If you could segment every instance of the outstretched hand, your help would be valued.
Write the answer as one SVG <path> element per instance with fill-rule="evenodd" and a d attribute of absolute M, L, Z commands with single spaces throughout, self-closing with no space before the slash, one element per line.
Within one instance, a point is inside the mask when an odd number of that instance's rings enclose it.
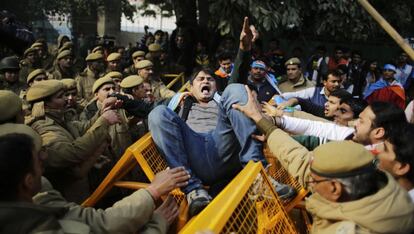
<path fill-rule="evenodd" d="M 259 35 L 258 31 L 256 29 L 253 25 L 249 25 L 249 21 L 248 17 L 245 17 L 242 29 L 240 36 L 240 49 L 247 51 L 251 50 L 252 46 L 253 43 L 258 39 Z"/>
<path fill-rule="evenodd" d="M 177 188 L 182 187 L 187 185 L 190 177 L 189 173 L 183 168 L 185 167 L 178 167 L 171 169 L 167 169 L 156 174 L 152 182 L 148 187 L 148 191 L 153 192 L 152 196 L 153 195 L 155 200 L 159 198 L 161 196 L 163 196 L 167 194 L 171 191 Z"/>
<path fill-rule="evenodd" d="M 233 108 L 240 111 L 248 117 L 250 118 L 257 123 L 258 122 L 262 119 L 263 116 L 260 110 L 261 110 L 261 105 L 253 95 L 251 90 L 249 89 L 247 85 L 245 85 L 245 87 L 248 97 L 248 101 L 245 105 L 235 104 L 232 105 Z"/>
<path fill-rule="evenodd" d="M 266 102 L 262 102 L 262 112 L 269 116 L 276 117 L 276 116 L 279 117 L 283 116 L 283 108 L 282 110 L 278 109 L 275 107 Z"/>

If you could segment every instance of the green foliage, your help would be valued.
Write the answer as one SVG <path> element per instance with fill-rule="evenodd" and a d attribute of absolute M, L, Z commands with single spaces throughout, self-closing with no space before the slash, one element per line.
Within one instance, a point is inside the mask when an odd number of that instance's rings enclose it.
<path fill-rule="evenodd" d="M 173 7 L 172 3 L 167 1 L 153 0 L 147 0 L 143 2 L 143 4 L 138 7 L 139 10 L 143 10 L 142 16 L 151 16 L 155 18 L 157 14 L 161 14 L 164 17 L 170 17 L 174 15 L 173 11 Z M 152 9 L 149 8 L 151 7 Z"/>
<path fill-rule="evenodd" d="M 31 21 L 43 18 L 45 15 L 45 13 L 50 14 L 76 13 L 76 15 L 91 15 L 96 13 L 96 8 L 107 3 L 105 0 L 58 0 L 60 1 L 52 0 L 38 0 L 34 1 L 30 0 L 14 0 L 12 1 L 5 1 L 4 5 L 2 2 L 2 8 L 9 10 L 18 16 L 18 18 L 28 22 Z M 131 19 L 136 11 L 136 7 L 130 4 L 128 0 L 121 0 L 121 9 L 124 14 L 127 18 Z"/>
<path fill-rule="evenodd" d="M 248 15 L 255 25 L 259 27 L 260 31 L 278 35 L 294 32 L 304 35 L 319 37 L 323 37 L 327 39 L 356 41 L 373 39 L 379 37 L 384 37 L 385 33 L 380 27 L 356 0 L 263 0 L 259 1 L 251 0 L 217 0 L 211 1 L 210 8 L 210 15 L 214 15 L 210 21 L 210 28 L 215 29 L 223 35 L 228 34 L 232 34 L 236 35 L 240 27 L 241 18 Z M 403 34 L 413 34 L 412 20 L 414 12 L 414 1 L 395 0 L 397 1 L 376 0 L 374 6 L 397 30 Z"/>

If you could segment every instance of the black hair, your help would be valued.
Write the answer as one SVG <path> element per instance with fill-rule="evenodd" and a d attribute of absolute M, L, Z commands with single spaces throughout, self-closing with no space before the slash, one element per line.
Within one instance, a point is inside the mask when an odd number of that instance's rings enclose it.
<path fill-rule="evenodd" d="M 3 188 L 0 194 L 0 201 L 14 201 L 17 199 L 19 186 L 24 179 L 25 175 L 33 171 L 33 157 L 32 152 L 34 145 L 32 138 L 24 134 L 11 133 L 0 137 L 0 187 Z"/>
<path fill-rule="evenodd" d="M 389 132 L 396 126 L 397 126 L 402 123 L 407 123 L 407 120 L 404 111 L 395 105 L 395 104 L 387 102 L 381 102 L 377 101 L 379 102 L 374 102 L 370 104 L 370 107 L 374 114 L 375 114 L 375 118 L 372 122 L 372 127 L 375 128 L 380 127 L 384 128 L 385 132 L 385 137 L 387 137 L 388 132 Z"/>
<path fill-rule="evenodd" d="M 229 52 L 225 51 L 221 52 L 223 53 L 218 54 L 217 59 L 219 62 L 225 60 L 229 59 L 232 60 L 233 60 L 233 54 Z"/>
<path fill-rule="evenodd" d="M 414 144 L 411 143 L 414 138 L 414 125 L 407 123 L 402 123 L 397 125 L 394 129 L 388 132 L 388 136 L 387 140 L 393 145 L 393 150 L 396 156 L 396 161 L 409 165 L 410 169 L 404 177 L 408 179 L 412 183 L 414 183 Z"/>
<path fill-rule="evenodd" d="M 133 88 L 122 88 L 122 90 L 124 93 L 132 95 L 132 92 Z"/>
<path fill-rule="evenodd" d="M 354 118 L 357 118 L 362 111 L 368 106 L 368 104 L 365 100 L 357 98 L 356 98 L 350 97 L 352 98 L 347 98 L 341 99 L 340 104 L 346 103 L 345 104 L 349 105 L 354 114 Z"/>
<path fill-rule="evenodd" d="M 352 95 L 344 89 L 338 89 L 333 91 L 332 91 L 330 95 L 338 98 L 341 100 L 349 98 L 352 98 Z"/>
<path fill-rule="evenodd" d="M 328 71 L 328 73 L 326 75 L 322 76 L 323 81 L 327 81 L 329 76 L 330 75 L 331 75 L 338 78 L 340 77 L 342 73 L 341 72 L 343 71 L 337 70 L 331 70 L 333 71 Z"/>
<path fill-rule="evenodd" d="M 325 46 L 321 45 L 318 46 L 314 49 L 316 50 L 320 50 L 324 52 L 326 52 L 326 50 L 327 50 Z"/>
<path fill-rule="evenodd" d="M 214 78 L 216 78 L 216 77 L 213 70 L 207 67 L 196 67 L 193 71 L 193 72 L 190 78 L 190 84 L 192 85 L 193 82 L 197 75 L 201 72 L 203 72 L 210 75 Z"/>
<path fill-rule="evenodd" d="M 163 35 L 163 31 L 161 30 L 156 30 L 154 34 L 154 35 L 159 34 Z"/>
<path fill-rule="evenodd" d="M 343 52 L 344 52 L 344 48 L 342 46 L 336 45 L 338 46 L 335 46 L 334 50 L 335 52 L 339 50 Z"/>

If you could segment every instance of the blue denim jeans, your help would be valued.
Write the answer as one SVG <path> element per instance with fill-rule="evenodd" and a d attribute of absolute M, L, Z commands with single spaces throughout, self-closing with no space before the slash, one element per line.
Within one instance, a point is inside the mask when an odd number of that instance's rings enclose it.
<path fill-rule="evenodd" d="M 227 180 L 231 180 L 250 160 L 259 161 L 266 165 L 262 150 L 262 143 L 255 140 L 250 136 L 258 132 L 255 123 L 240 112 L 232 108 L 232 104 L 239 103 L 243 105 L 247 102 L 247 94 L 243 85 L 239 84 L 231 84 L 226 88 L 221 97 L 221 101 L 218 105 L 219 110 L 219 114 L 216 128 L 208 133 L 199 133 L 192 130 L 176 113 L 164 106 L 158 106 L 149 114 L 149 128 L 155 143 L 165 158 L 171 168 L 183 166 L 189 171 L 191 177 L 187 186 L 182 189 L 184 193 L 188 193 L 195 189 L 200 188 L 204 185 L 210 185 Z"/>

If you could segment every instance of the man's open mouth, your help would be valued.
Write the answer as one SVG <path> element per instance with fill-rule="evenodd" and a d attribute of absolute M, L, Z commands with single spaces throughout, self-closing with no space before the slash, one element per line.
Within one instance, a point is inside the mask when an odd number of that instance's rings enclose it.
<path fill-rule="evenodd" d="M 208 86 L 202 86 L 201 90 L 202 94 L 207 95 L 210 93 L 210 87 Z"/>

